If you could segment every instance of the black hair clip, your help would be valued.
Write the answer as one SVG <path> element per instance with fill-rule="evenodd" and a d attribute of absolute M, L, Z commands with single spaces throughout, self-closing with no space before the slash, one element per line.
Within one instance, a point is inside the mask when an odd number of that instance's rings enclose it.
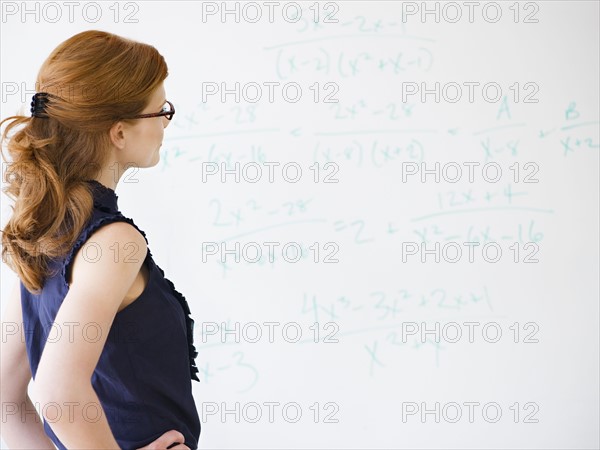
<path fill-rule="evenodd" d="M 41 92 L 33 95 L 31 105 L 30 111 L 32 117 L 47 118 L 48 116 L 46 113 L 45 109 L 48 97 L 48 93 Z"/>

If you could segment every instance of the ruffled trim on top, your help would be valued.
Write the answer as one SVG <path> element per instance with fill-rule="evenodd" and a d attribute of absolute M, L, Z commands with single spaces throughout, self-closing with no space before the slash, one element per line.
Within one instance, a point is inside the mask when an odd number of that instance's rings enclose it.
<path fill-rule="evenodd" d="M 191 379 L 198 381 L 200 380 L 197 375 L 199 371 L 194 360 L 198 354 L 193 342 L 193 333 L 195 321 L 190 316 L 191 312 L 188 304 L 184 296 L 178 291 L 176 289 L 174 285 L 169 279 L 164 276 L 164 272 L 155 262 L 155 267 L 159 270 L 165 281 L 166 281 L 174 295 L 179 302 L 185 314 L 187 336 L 188 338 L 188 349 Z"/>
<path fill-rule="evenodd" d="M 118 204 L 118 196 L 114 190 L 106 186 L 94 179 L 88 179 L 90 180 L 85 180 L 91 188 L 94 200 L 94 207 L 104 212 L 111 213 L 119 213 Z"/>

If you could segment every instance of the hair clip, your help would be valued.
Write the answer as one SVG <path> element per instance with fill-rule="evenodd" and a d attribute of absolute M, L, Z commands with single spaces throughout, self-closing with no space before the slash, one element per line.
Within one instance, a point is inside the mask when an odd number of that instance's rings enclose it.
<path fill-rule="evenodd" d="M 33 95 L 31 105 L 30 111 L 32 117 L 47 118 L 48 116 L 46 113 L 45 109 L 48 97 L 48 93 L 42 92 Z"/>

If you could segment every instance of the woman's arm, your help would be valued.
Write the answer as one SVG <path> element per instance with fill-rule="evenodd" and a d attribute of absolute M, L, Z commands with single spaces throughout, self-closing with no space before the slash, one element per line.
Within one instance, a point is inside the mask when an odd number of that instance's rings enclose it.
<path fill-rule="evenodd" d="M 28 395 L 22 402 L 9 401 L 8 403 L 2 403 L 3 410 L 2 425 L 2 437 L 9 449 L 23 449 L 56 450 L 56 448 L 45 432 L 42 421 L 33 404 Z"/>
<path fill-rule="evenodd" d="M 2 408 L 2 438 L 10 449 L 30 449 L 57 450 L 54 445 L 45 433 L 42 421 L 26 391 L 32 376 L 26 352 L 22 315 L 19 280 L 17 279 L 14 285 L 12 293 L 2 315 L 2 338 L 0 342 L 1 367 L 0 380 L 0 400 Z"/>
<path fill-rule="evenodd" d="M 104 411 L 92 386 L 91 379 L 105 345 L 107 337 L 118 309 L 132 284 L 147 254 L 147 246 L 144 237 L 130 224 L 123 222 L 114 222 L 104 226 L 92 234 L 89 240 L 75 255 L 72 268 L 72 282 L 54 321 L 55 328 L 60 332 L 50 334 L 42 353 L 35 380 L 35 397 L 40 399 L 43 414 L 53 431 L 67 448 L 119 449 L 113 436 Z M 93 254 L 95 259 L 84 258 L 85 254 Z M 137 251 L 132 255 L 130 251 L 132 244 Z M 90 244 L 94 245 L 92 251 L 87 253 Z"/>

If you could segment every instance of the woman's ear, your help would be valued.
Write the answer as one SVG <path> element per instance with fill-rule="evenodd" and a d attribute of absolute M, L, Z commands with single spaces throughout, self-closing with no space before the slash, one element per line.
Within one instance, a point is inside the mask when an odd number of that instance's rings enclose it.
<path fill-rule="evenodd" d="M 118 121 L 110 128 L 109 133 L 111 141 L 116 148 L 121 150 L 125 148 L 125 139 L 124 126 L 122 122 Z"/>

